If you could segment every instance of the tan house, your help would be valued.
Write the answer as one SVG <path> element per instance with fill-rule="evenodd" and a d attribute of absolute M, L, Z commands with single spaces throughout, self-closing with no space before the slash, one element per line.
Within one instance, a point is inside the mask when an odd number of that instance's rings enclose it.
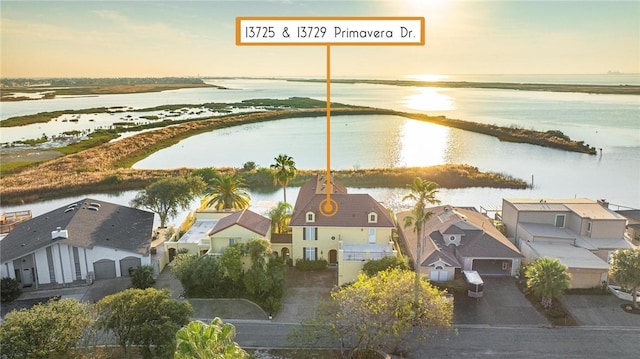
<path fill-rule="evenodd" d="M 596 201 L 585 198 L 573 198 L 571 199 L 503 199 L 502 218 L 507 230 L 507 237 L 519 247 L 527 263 L 543 257 L 557 258 L 560 262 L 566 265 L 572 278 L 571 288 L 587 288 L 599 286 L 608 281 L 609 257 L 613 251 L 623 248 L 631 248 L 632 244 L 625 239 L 626 218 L 608 209 L 605 201 Z"/>
<path fill-rule="evenodd" d="M 640 245 L 640 210 L 619 210 L 615 212 L 626 218 L 627 220 L 626 232 L 628 237 L 635 246 Z"/>
<path fill-rule="evenodd" d="M 197 211 L 194 224 L 176 241 L 166 241 L 165 245 L 171 261 L 178 250 L 185 249 L 191 254 L 208 255 L 221 255 L 226 248 L 236 243 L 244 243 L 253 238 L 263 238 L 270 241 L 271 233 L 271 220 L 247 209 L 235 211 L 227 211 L 205 210 Z"/>
<path fill-rule="evenodd" d="M 395 226 L 388 210 L 367 194 L 349 194 L 344 186 L 332 180 L 331 185 L 327 186 L 325 175 L 317 175 L 301 187 L 296 202 L 290 224 L 292 231 L 292 241 L 291 256 L 294 262 L 301 259 L 311 260 L 326 259 L 330 265 L 337 266 L 338 272 L 337 285 L 354 281 L 366 261 L 398 254 L 392 240 L 392 232 Z M 325 216 L 319 210 L 320 203 L 327 198 L 326 187 L 332 187 L 331 197 L 338 205 L 338 212 L 332 216 Z"/>
<path fill-rule="evenodd" d="M 446 205 L 427 209 L 433 214 L 425 224 L 424 229 L 424 237 L 420 259 L 420 273 L 425 277 L 433 281 L 445 281 L 452 280 L 464 270 L 471 270 L 476 271 L 481 275 L 505 275 L 514 276 L 520 266 L 522 257 L 517 247 L 495 228 L 490 219 L 473 208 L 457 207 Z M 404 228 L 403 224 L 406 217 L 411 215 L 410 211 L 397 213 L 398 231 L 414 264 L 417 254 L 417 240 L 418 236 L 413 227 Z"/>

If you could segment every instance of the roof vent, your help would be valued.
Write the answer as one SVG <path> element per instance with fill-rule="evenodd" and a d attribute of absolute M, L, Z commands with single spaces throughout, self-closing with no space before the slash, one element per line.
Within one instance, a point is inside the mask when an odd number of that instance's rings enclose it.
<path fill-rule="evenodd" d="M 67 208 L 64 212 L 64 213 L 68 213 L 69 212 L 74 211 L 75 207 L 69 207 L 71 208 Z"/>
<path fill-rule="evenodd" d="M 99 208 L 102 206 L 98 203 L 93 202 L 95 203 L 90 203 L 89 206 L 91 207 L 95 207 Z"/>
<path fill-rule="evenodd" d="M 51 232 L 51 238 L 52 240 L 61 239 L 67 239 L 68 237 L 68 231 L 66 230 L 62 230 L 61 227 L 57 227 L 57 229 L 56 230 Z"/>
<path fill-rule="evenodd" d="M 100 209 L 96 207 L 88 206 L 90 207 L 86 207 L 86 209 L 94 211 L 98 211 Z"/>

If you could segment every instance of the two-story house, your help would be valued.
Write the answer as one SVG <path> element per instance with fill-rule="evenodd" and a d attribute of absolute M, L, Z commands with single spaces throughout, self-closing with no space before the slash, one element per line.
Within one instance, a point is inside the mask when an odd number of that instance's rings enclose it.
<path fill-rule="evenodd" d="M 292 243 L 291 256 L 294 262 L 300 259 L 313 260 L 324 259 L 338 268 L 338 285 L 354 281 L 366 261 L 393 255 L 397 255 L 392 238 L 392 233 L 395 226 L 389 211 L 368 194 L 349 194 L 344 186 L 332 180 L 328 187 L 326 175 L 317 175 L 301 187 L 296 202 L 290 224 L 292 231 Z M 327 197 L 326 188 L 331 188 L 330 198 L 338 205 L 337 213 L 327 217 L 319 210 L 321 203 Z"/>
<path fill-rule="evenodd" d="M 582 198 L 571 199 L 503 199 L 502 218 L 507 230 L 507 237 L 518 246 L 528 263 L 542 257 L 556 258 L 562 263 L 566 265 L 571 276 L 571 288 L 597 287 L 608 281 L 609 257 L 612 252 L 621 248 L 632 248 L 631 243 L 625 239 L 626 218 L 608 209 L 605 202 Z"/>
<path fill-rule="evenodd" d="M 463 270 L 472 270 L 477 271 L 482 275 L 507 275 L 514 276 L 520 266 L 522 257 L 519 250 L 492 224 L 490 219 L 473 208 L 459 207 L 445 205 L 427 209 L 432 213 L 430 218 L 424 225 L 424 237 L 421 243 L 420 264 L 419 270 L 422 275 L 433 281 L 445 281 L 452 280 Z M 403 223 L 405 218 L 412 215 L 411 211 L 397 213 L 398 231 L 414 264 L 417 256 L 417 245 L 418 235 L 413 227 L 404 227 Z"/>

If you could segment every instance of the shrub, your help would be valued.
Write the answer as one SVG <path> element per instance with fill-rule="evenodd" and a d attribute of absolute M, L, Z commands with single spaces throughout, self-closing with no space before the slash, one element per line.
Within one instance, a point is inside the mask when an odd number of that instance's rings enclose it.
<path fill-rule="evenodd" d="M 295 267 L 300 270 L 305 271 L 312 271 L 323 270 L 327 268 L 328 263 L 325 259 L 313 260 L 301 259 L 297 259 L 296 262 Z"/>
<path fill-rule="evenodd" d="M 392 268 L 396 268 L 404 270 L 409 270 L 407 263 L 402 259 L 395 256 L 388 256 L 377 260 L 371 260 L 366 262 L 363 267 L 362 271 L 369 276 L 375 275 L 379 272 Z"/>
<path fill-rule="evenodd" d="M 20 296 L 21 292 L 20 282 L 15 279 L 8 277 L 2 277 L 1 282 L 0 295 L 2 303 L 10 302 L 16 299 Z"/>
<path fill-rule="evenodd" d="M 144 266 L 140 267 L 136 267 L 132 268 L 131 274 L 131 278 L 132 286 L 139 289 L 144 289 L 152 287 L 155 283 L 155 279 L 153 278 L 154 270 L 152 266 Z"/>

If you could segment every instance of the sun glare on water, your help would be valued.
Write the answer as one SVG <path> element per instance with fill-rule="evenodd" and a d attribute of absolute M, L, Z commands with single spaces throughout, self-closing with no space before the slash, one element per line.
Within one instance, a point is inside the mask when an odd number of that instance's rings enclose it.
<path fill-rule="evenodd" d="M 453 98 L 443 93 L 445 90 L 433 88 L 418 88 L 415 93 L 404 98 L 403 102 L 405 106 L 411 109 L 421 111 L 449 111 L 455 109 L 454 101 Z"/>

